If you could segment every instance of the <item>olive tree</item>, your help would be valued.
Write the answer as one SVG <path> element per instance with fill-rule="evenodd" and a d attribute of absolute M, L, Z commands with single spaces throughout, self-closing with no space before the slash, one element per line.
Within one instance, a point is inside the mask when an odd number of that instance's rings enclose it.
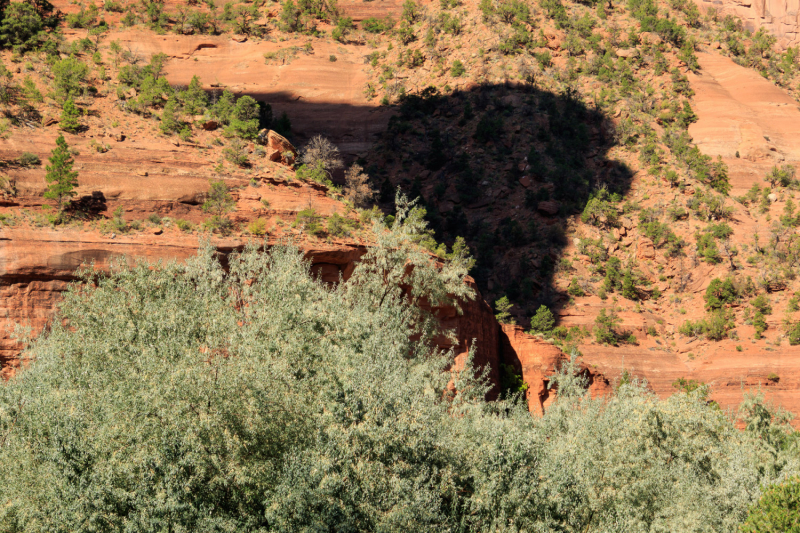
<path fill-rule="evenodd" d="M 396 218 L 390 228 L 379 218 L 373 223 L 374 242 L 348 280 L 331 287 L 313 276 L 301 250 L 287 243 L 264 250 L 253 243 L 228 257 L 224 268 L 209 244 L 184 263 L 151 264 L 119 261 L 106 273 L 84 269 L 82 283 L 71 286 L 52 325 L 24 354 L 32 363 L 0 391 L 0 532 L 179 531 L 249 531 L 436 532 L 735 531 L 766 484 L 799 471 L 790 431 L 756 399 L 743 412 L 748 430 L 739 431 L 730 417 L 707 401 L 705 387 L 661 401 L 634 379 L 608 398 L 591 398 L 573 358 L 550 379 L 559 396 L 541 418 L 531 417 L 520 397 L 493 403 L 484 400 L 490 385 L 470 358 L 456 369 L 452 352 L 437 350 L 435 340 L 442 331 L 434 311 L 474 296 L 464 280 L 471 261 L 460 246 L 443 265 L 418 245 L 429 234 L 421 210 L 400 195 Z"/>

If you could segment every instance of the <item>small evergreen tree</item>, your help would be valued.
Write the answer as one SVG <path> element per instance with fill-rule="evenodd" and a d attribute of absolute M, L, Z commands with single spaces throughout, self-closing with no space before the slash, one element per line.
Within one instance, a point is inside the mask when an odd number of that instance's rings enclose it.
<path fill-rule="evenodd" d="M 197 76 L 194 75 L 186 91 L 182 92 L 180 96 L 183 106 L 183 111 L 188 115 L 199 115 L 204 113 L 208 105 L 208 97 L 202 87 L 202 84 Z"/>
<path fill-rule="evenodd" d="M 235 210 L 235 202 L 229 191 L 227 184 L 222 180 L 210 180 L 210 186 L 211 186 L 207 199 L 202 206 L 203 211 L 212 213 L 212 218 L 205 225 L 212 230 L 219 230 L 225 233 L 231 228 L 231 221 L 223 215 L 227 213 Z"/>
<path fill-rule="evenodd" d="M 632 269 L 629 267 L 625 272 L 623 277 L 622 284 L 622 296 L 627 299 L 632 300 L 638 300 L 638 294 L 634 280 Z"/>
<path fill-rule="evenodd" d="M 531 333 L 540 333 L 544 334 L 548 333 L 553 329 L 555 322 L 554 316 L 548 307 L 544 305 L 541 305 L 531 320 Z"/>
<path fill-rule="evenodd" d="M 179 113 L 179 105 L 175 97 L 171 97 L 168 101 L 164 108 L 161 118 L 160 130 L 166 135 L 170 135 L 179 131 L 183 128 L 183 123 L 179 118 L 178 111 Z"/>
<path fill-rule="evenodd" d="M 514 306 L 509 300 L 507 296 L 504 296 L 495 302 L 495 308 L 497 312 L 495 316 L 497 320 L 500 324 L 504 324 L 515 325 L 516 321 L 508 311 Z"/>
<path fill-rule="evenodd" d="M 65 103 L 62 109 L 61 119 L 59 125 L 62 130 L 72 133 L 75 133 L 79 131 L 81 127 L 79 120 L 80 112 L 71 97 Z"/>
<path fill-rule="evenodd" d="M 56 140 L 56 147 L 53 151 L 49 159 L 50 163 L 46 168 L 46 180 L 48 184 L 47 190 L 44 194 L 44 198 L 55 200 L 57 204 L 58 214 L 58 219 L 61 220 L 66 201 L 70 198 L 76 195 L 74 190 L 78 185 L 77 177 L 79 173 L 72 171 L 74 162 L 69 151 L 69 148 L 63 136 L 59 136 Z"/>

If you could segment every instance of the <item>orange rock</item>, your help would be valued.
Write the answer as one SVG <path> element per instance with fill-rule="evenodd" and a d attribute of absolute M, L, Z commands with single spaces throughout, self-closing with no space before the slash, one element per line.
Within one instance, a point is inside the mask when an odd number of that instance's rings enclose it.
<path fill-rule="evenodd" d="M 542 414 L 547 406 L 551 404 L 555 396 L 553 389 L 548 388 L 550 376 L 555 372 L 557 367 L 566 359 L 566 355 L 557 347 L 534 336 L 525 333 L 520 325 L 503 325 L 501 331 L 501 347 L 504 364 L 511 365 L 517 372 L 521 373 L 523 380 L 528 386 L 526 393 L 529 411 L 536 414 Z M 608 394 L 614 392 L 607 379 L 600 374 L 584 366 L 583 370 L 588 378 L 590 390 L 593 396 Z"/>
<path fill-rule="evenodd" d="M 297 155 L 297 151 L 293 145 L 284 137 L 273 131 L 270 129 L 266 136 L 266 143 L 268 150 L 268 159 L 272 161 L 287 164 L 296 160 Z M 289 152 L 291 155 L 291 162 L 286 156 Z"/>
<path fill-rule="evenodd" d="M 649 239 L 643 238 L 638 241 L 637 250 L 637 258 L 642 260 L 651 259 L 655 259 L 655 249 L 653 243 Z"/>

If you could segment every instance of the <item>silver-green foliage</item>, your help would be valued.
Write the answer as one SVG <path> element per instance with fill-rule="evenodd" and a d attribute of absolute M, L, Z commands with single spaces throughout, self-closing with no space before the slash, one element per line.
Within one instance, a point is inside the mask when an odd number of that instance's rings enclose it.
<path fill-rule="evenodd" d="M 761 409 L 751 431 L 739 432 L 722 412 L 707 405 L 700 393 L 678 394 L 662 402 L 638 384 L 624 385 L 613 399 L 590 399 L 571 365 L 555 377 L 560 397 L 542 419 L 529 416 L 522 402 L 485 403 L 486 382 L 469 362 L 462 372 L 449 372 L 452 356 L 434 349 L 436 319 L 419 306 L 423 299 L 433 308 L 472 296 L 463 281 L 470 260 L 460 251 L 441 269 L 415 244 L 427 234 L 418 212 L 400 198 L 397 218 L 390 229 L 376 221 L 377 245 L 367 253 L 349 280 L 332 289 L 313 277 L 301 252 L 288 244 L 263 252 L 252 246 L 230 258 L 224 270 L 209 246 L 184 264 L 118 266 L 108 275 L 89 274 L 68 292 L 51 330 L 28 350 L 34 362 L 0 391 L 0 532 L 199 531 L 359 532 L 734 531 L 765 483 L 797 471 L 797 460 L 787 453 L 785 441 L 758 437 L 784 434 Z"/>

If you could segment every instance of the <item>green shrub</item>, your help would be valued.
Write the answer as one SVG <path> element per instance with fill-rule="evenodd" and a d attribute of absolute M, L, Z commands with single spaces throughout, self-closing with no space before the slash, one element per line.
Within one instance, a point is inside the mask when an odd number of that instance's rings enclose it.
<path fill-rule="evenodd" d="M 233 164 L 241 167 L 245 167 L 249 166 L 249 155 L 246 144 L 240 139 L 236 138 L 231 140 L 223 150 L 223 154 L 226 160 Z"/>
<path fill-rule="evenodd" d="M 41 161 L 38 155 L 28 152 L 24 152 L 17 160 L 19 165 L 25 167 L 29 167 L 41 165 Z"/>
<path fill-rule="evenodd" d="M 225 233 L 230 230 L 232 226 L 230 220 L 223 215 L 235 210 L 235 202 L 229 191 L 227 184 L 222 180 L 210 180 L 210 189 L 206 199 L 202 206 L 203 211 L 212 213 L 212 218 L 203 225 L 212 230 L 218 230 Z"/>
<path fill-rule="evenodd" d="M 576 277 L 573 277 L 571 280 L 569 285 L 567 289 L 567 293 L 572 296 L 579 297 L 585 296 L 585 291 L 581 287 Z"/>
<path fill-rule="evenodd" d="M 783 187 L 787 187 L 795 183 L 795 170 L 793 166 L 787 164 L 780 167 L 774 166 L 765 177 L 765 180 L 773 187 L 777 184 Z"/>
<path fill-rule="evenodd" d="M 500 385 L 503 396 L 508 397 L 515 394 L 523 394 L 528 390 L 529 386 L 523 379 L 522 375 L 517 373 L 515 368 L 511 365 L 501 363 L 500 368 Z"/>
<path fill-rule="evenodd" d="M 159 127 L 162 133 L 169 135 L 179 132 L 186 127 L 184 122 L 180 120 L 179 111 L 179 104 L 176 97 L 172 95 L 167 102 L 162 113 Z"/>
<path fill-rule="evenodd" d="M 629 266 L 625 271 L 622 278 L 621 289 L 621 295 L 625 298 L 631 300 L 638 300 L 640 297 L 635 277 L 631 266 Z"/>
<path fill-rule="evenodd" d="M 308 207 L 300 211 L 299 211 L 294 222 L 292 223 L 292 227 L 298 228 L 303 231 L 311 235 L 317 235 L 323 233 L 324 229 L 321 222 L 323 217 L 317 213 L 313 207 Z"/>
<path fill-rule="evenodd" d="M 229 218 L 215 214 L 203 222 L 203 228 L 209 231 L 216 232 L 226 235 L 232 231 L 233 227 L 233 223 Z"/>
<path fill-rule="evenodd" d="M 763 294 L 761 294 L 755 298 L 751 302 L 751 304 L 756 310 L 764 315 L 772 314 L 772 308 L 768 298 Z"/>
<path fill-rule="evenodd" d="M 267 231 L 267 222 L 263 218 L 259 218 L 249 223 L 247 227 L 249 233 L 253 234 L 251 235 L 261 236 L 265 235 Z"/>
<path fill-rule="evenodd" d="M 754 315 L 752 320 L 752 324 L 755 329 L 755 339 L 760 339 L 765 330 L 768 328 L 766 321 L 763 314 L 758 310 Z"/>
<path fill-rule="evenodd" d="M 466 70 L 463 64 L 460 60 L 455 60 L 452 65 L 450 72 L 451 76 L 455 77 L 459 77 L 465 74 Z"/>
<path fill-rule="evenodd" d="M 105 0 L 104 5 L 104 10 L 108 12 L 119 13 L 125 12 L 121 3 L 116 0 Z"/>
<path fill-rule="evenodd" d="M 732 315 L 721 309 L 718 309 L 708 314 L 704 319 L 694 322 L 690 321 L 686 321 L 680 326 L 679 331 L 682 335 L 693 337 L 694 336 L 705 335 L 708 340 L 718 341 L 724 339 L 728 333 L 734 326 Z"/>
<path fill-rule="evenodd" d="M 183 219 L 176 219 L 175 221 L 175 225 L 177 226 L 179 230 L 186 232 L 190 231 L 193 229 L 194 225 L 190 222 Z"/>
<path fill-rule="evenodd" d="M 603 227 L 616 226 L 618 223 L 618 210 L 615 204 L 619 201 L 618 195 L 609 193 L 606 188 L 601 188 L 593 193 L 587 202 L 581 215 L 581 220 L 586 223 L 596 226 L 605 226 Z"/>
<path fill-rule="evenodd" d="M 794 346 L 795 345 L 800 345 L 800 323 L 795 323 L 789 327 L 787 334 L 789 341 L 790 345 Z"/>
<path fill-rule="evenodd" d="M 706 290 L 704 297 L 707 309 L 719 309 L 726 305 L 733 303 L 739 299 L 739 292 L 732 279 L 728 278 L 722 280 L 716 277 L 710 283 Z"/>
<path fill-rule="evenodd" d="M 372 17 L 370 17 L 362 21 L 361 25 L 364 30 L 369 33 L 382 33 L 391 30 L 394 26 L 394 21 L 388 17 L 382 20 Z"/>
<path fill-rule="evenodd" d="M 750 508 L 747 518 L 741 528 L 741 533 L 795 533 L 800 531 L 800 478 L 794 477 L 769 486 L 763 491 L 757 503 Z"/>
<path fill-rule="evenodd" d="M 45 25 L 41 15 L 33 4 L 25 1 L 19 2 L 2 2 L 5 7 L 0 25 L 0 42 L 4 46 L 22 52 L 38 48 L 44 36 Z"/>
<path fill-rule="evenodd" d="M 73 57 L 69 57 L 56 61 L 53 65 L 51 69 L 53 76 L 54 95 L 57 100 L 64 102 L 73 97 L 78 96 L 84 92 L 84 84 L 89 72 L 89 66 L 78 59 Z"/>
<path fill-rule="evenodd" d="M 352 230 L 358 222 L 342 216 L 337 213 L 333 213 L 328 219 L 326 225 L 326 231 L 329 235 L 337 237 L 343 237 L 350 236 Z"/>
<path fill-rule="evenodd" d="M 599 311 L 594 324 L 594 333 L 595 341 L 601 344 L 617 345 L 620 341 L 628 339 L 628 334 L 618 332 L 617 329 L 621 321 L 616 313 L 613 309 L 608 312 L 604 308 Z"/>

